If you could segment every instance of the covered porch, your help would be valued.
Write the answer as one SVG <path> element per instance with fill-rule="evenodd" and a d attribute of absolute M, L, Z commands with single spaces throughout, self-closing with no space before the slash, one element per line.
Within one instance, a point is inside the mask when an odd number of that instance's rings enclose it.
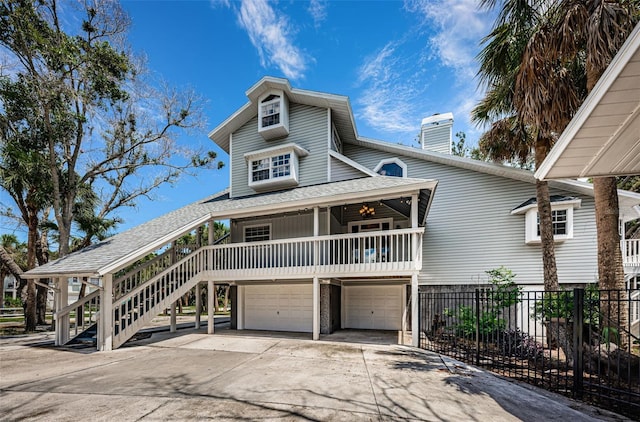
<path fill-rule="evenodd" d="M 424 224 L 437 182 L 419 179 L 370 177 L 243 198 L 233 199 L 224 193 L 190 205 L 106 240 L 92 247 L 28 272 L 27 277 L 43 280 L 56 290 L 56 344 L 66 344 L 73 331 L 71 314 L 86 315 L 80 308 L 90 308 L 93 316 L 88 318 L 98 326 L 97 347 L 104 351 L 118 347 L 164 309 L 170 308 L 174 317 L 176 301 L 195 287 L 200 302 L 202 285 L 211 293 L 219 283 L 237 287 L 270 283 L 274 285 L 308 284 L 311 298 L 310 326 L 305 330 L 318 340 L 321 329 L 321 287 L 339 284 L 344 280 L 394 280 L 387 285 L 397 285 L 399 276 L 404 286 L 411 285 L 409 296 L 417 295 L 418 274 L 422 267 L 422 240 Z M 247 239 L 241 229 L 258 221 L 279 219 L 291 221 L 293 214 L 307 220 L 295 233 L 275 232 L 269 240 Z M 69 305 L 65 292 L 69 277 L 75 277 L 92 286 L 93 292 L 79 301 Z M 214 244 L 212 232 L 213 222 L 229 220 L 231 233 L 225 242 Z M 176 240 L 188 232 L 202 233 L 209 230 L 208 244 L 179 245 Z M 209 332 L 213 333 L 213 294 L 208 294 Z M 403 313 L 417 313 L 417 307 L 406 308 L 406 294 L 402 294 Z M 378 209 L 378 215 L 361 215 L 359 211 L 365 207 Z M 236 305 L 243 300 L 236 292 Z M 171 328 L 175 330 L 175 318 L 171 318 Z M 417 345 L 417 330 L 413 330 L 414 340 Z"/>

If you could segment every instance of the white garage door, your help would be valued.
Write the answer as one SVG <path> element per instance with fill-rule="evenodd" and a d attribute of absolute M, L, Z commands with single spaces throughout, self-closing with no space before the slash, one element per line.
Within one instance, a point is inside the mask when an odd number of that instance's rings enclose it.
<path fill-rule="evenodd" d="M 402 292 L 403 286 L 348 286 L 343 288 L 345 289 L 345 301 L 344 305 L 345 315 L 345 328 L 354 328 L 370 330 L 402 330 Z"/>
<path fill-rule="evenodd" d="M 262 285 L 258 286 L 244 286 L 245 329 L 280 331 L 312 332 L 312 285 Z"/>
<path fill-rule="evenodd" d="M 364 329 L 393 330 L 401 330 L 402 324 L 402 290 L 405 286 L 349 286 L 343 287 L 345 290 L 345 302 L 344 306 L 345 314 L 345 328 Z"/>

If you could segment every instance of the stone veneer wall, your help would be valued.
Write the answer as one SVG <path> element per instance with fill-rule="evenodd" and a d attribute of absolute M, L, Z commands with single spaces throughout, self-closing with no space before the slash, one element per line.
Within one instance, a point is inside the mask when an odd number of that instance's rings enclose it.
<path fill-rule="evenodd" d="M 340 328 L 341 319 L 340 314 L 341 287 L 336 285 L 322 284 L 320 287 L 320 334 L 330 334 Z"/>

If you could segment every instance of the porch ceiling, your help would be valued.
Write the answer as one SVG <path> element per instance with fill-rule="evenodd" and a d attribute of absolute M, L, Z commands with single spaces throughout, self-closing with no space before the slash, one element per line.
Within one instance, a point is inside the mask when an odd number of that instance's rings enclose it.
<path fill-rule="evenodd" d="M 420 208 L 424 207 L 425 217 L 432 199 L 438 181 L 432 180 L 389 177 L 378 176 L 292 189 L 290 190 L 230 199 L 227 190 L 186 206 L 111 237 L 97 244 L 24 273 L 24 278 L 40 278 L 75 275 L 80 274 L 98 276 L 115 272 L 121 269 L 210 220 L 219 220 L 257 215 L 268 215 L 307 208 L 332 206 L 339 205 L 357 200 L 366 201 L 391 199 L 418 193 L 425 198 Z"/>

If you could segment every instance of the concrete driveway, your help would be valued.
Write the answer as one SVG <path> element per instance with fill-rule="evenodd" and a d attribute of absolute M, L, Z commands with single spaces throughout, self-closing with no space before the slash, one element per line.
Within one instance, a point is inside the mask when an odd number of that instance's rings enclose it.
<path fill-rule="evenodd" d="M 391 420 L 449 421 L 554 421 L 626 420 L 621 417 L 532 387 L 510 382 L 451 360 L 405 346 L 335 341 L 345 337 L 337 336 L 314 342 L 303 336 L 220 330 L 214 335 L 206 335 L 203 330 L 181 330 L 177 333 L 158 333 L 131 346 L 105 353 L 88 350 L 67 350 L 46 345 L 30 345 L 23 342 L 0 340 L 0 420 L 193 420 L 197 419 L 236 420 L 386 421 Z"/>

